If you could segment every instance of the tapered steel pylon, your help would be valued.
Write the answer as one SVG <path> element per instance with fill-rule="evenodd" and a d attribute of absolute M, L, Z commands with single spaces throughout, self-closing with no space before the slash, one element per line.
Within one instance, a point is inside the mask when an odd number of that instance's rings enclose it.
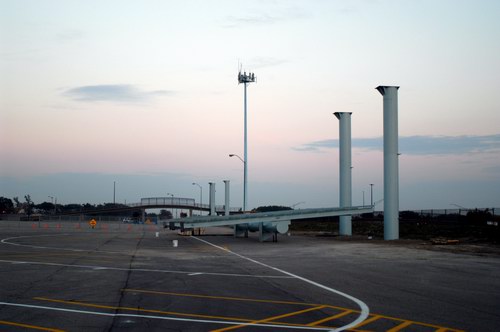
<path fill-rule="evenodd" d="M 398 160 L 399 156 L 398 145 L 398 86 L 379 86 L 376 88 L 383 96 L 383 106 L 384 158 L 384 240 L 390 240 L 399 239 L 399 165 Z"/>
<path fill-rule="evenodd" d="M 352 169 L 351 146 L 351 112 L 337 112 L 333 114 L 339 119 L 339 178 L 339 203 L 340 207 L 351 207 L 352 203 Z M 339 216 L 339 235 L 352 235 L 352 217 L 350 216 Z"/>

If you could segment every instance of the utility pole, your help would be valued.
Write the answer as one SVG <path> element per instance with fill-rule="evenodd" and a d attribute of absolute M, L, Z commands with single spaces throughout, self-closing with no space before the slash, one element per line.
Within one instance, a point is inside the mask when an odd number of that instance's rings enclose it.
<path fill-rule="evenodd" d="M 370 204 L 373 208 L 373 185 L 375 184 L 370 184 Z"/>

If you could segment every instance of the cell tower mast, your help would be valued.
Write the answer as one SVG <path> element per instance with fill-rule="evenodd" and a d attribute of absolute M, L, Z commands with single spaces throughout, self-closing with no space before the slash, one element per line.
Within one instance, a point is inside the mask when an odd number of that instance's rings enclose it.
<path fill-rule="evenodd" d="M 244 177 L 243 208 L 243 212 L 247 211 L 248 205 L 248 161 L 247 156 L 248 158 L 247 151 L 247 86 L 249 83 L 256 82 L 256 78 L 254 73 L 248 73 L 244 72 L 242 73 L 240 68 L 238 75 L 238 83 L 244 83 L 244 161 L 243 159 L 244 167 Z"/>

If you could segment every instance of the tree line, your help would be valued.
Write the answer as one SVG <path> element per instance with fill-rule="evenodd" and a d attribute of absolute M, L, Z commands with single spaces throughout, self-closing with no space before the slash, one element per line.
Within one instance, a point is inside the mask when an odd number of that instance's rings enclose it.
<path fill-rule="evenodd" d="M 24 201 L 20 201 L 19 197 L 13 197 L 12 199 L 4 197 L 0 197 L 0 214 L 16 214 L 20 213 L 28 215 L 35 214 L 55 214 L 69 212 L 79 212 L 105 208 L 114 208 L 125 207 L 125 205 L 112 203 L 94 204 L 87 203 L 83 204 L 78 204 L 74 203 L 70 204 L 55 204 L 51 202 L 44 202 L 37 204 L 35 204 L 29 195 L 24 195 Z"/>

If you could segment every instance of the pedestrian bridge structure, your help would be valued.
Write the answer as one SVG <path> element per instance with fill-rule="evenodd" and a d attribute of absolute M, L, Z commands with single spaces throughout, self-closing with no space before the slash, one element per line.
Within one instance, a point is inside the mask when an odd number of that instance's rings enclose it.
<path fill-rule="evenodd" d="M 210 212 L 210 205 L 197 203 L 196 204 L 195 199 L 190 198 L 168 197 L 152 197 L 150 198 L 142 198 L 140 202 L 138 203 L 127 204 L 128 207 L 135 208 L 145 209 L 162 208 L 185 209 L 190 211 L 189 215 L 191 216 L 193 211 L 201 211 Z M 220 206 L 216 205 L 215 209 L 217 213 L 224 213 L 225 209 L 224 205 Z M 241 211 L 241 208 L 234 207 L 229 209 L 230 212 L 236 212 Z"/>
<path fill-rule="evenodd" d="M 72 211 L 61 213 L 61 215 L 94 215 L 111 213 L 135 211 L 136 210 L 142 210 L 143 220 L 144 222 L 144 213 L 146 209 L 174 209 L 189 210 L 189 216 L 193 216 L 193 211 L 210 212 L 210 205 L 197 203 L 191 198 L 169 197 L 153 197 L 151 198 L 142 198 L 140 202 L 136 203 L 123 204 L 117 204 L 116 206 L 112 206 L 87 210 Z M 225 206 L 216 205 L 215 210 L 217 214 L 223 214 L 225 211 Z M 241 212 L 241 208 L 235 207 L 229 209 L 230 213 Z"/>

